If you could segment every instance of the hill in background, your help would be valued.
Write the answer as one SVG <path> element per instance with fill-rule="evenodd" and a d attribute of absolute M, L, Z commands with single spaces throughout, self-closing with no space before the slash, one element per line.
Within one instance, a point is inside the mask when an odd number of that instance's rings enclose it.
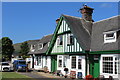
<path fill-rule="evenodd" d="M 13 54 L 14 56 L 18 56 L 20 51 L 20 47 L 22 43 L 15 43 L 17 44 L 13 44 L 15 50 Z M 39 39 L 35 40 L 29 40 L 27 41 L 29 45 L 30 48 L 30 45 L 33 45 L 37 43 L 38 41 L 39 43 Z"/>

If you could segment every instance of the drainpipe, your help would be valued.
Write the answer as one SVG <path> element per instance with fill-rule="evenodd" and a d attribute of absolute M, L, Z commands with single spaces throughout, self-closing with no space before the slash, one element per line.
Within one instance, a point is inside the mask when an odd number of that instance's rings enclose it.
<path fill-rule="evenodd" d="M 86 65 L 86 75 L 89 75 L 89 51 L 85 51 L 86 55 L 85 57 Z"/>

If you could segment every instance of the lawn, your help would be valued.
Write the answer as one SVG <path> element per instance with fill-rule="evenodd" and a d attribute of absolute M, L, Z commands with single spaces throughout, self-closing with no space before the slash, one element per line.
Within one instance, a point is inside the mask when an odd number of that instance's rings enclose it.
<path fill-rule="evenodd" d="M 2 72 L 2 80 L 36 80 L 32 78 L 18 73 L 14 72 Z M 1 74 L 1 73 L 0 72 L 0 74 Z"/>

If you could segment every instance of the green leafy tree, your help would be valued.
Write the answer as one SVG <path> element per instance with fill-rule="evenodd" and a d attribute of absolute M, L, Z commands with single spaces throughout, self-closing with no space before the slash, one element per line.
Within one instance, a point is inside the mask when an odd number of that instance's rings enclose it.
<path fill-rule="evenodd" d="M 21 49 L 20 51 L 20 55 L 24 56 L 28 56 L 27 55 L 29 51 L 29 45 L 27 41 L 26 41 L 22 43 L 20 47 Z"/>
<path fill-rule="evenodd" d="M 6 58 L 7 59 L 11 59 L 11 56 L 14 51 L 13 43 L 11 39 L 7 37 L 4 37 L 0 40 L 2 40 L 2 56 Z"/>

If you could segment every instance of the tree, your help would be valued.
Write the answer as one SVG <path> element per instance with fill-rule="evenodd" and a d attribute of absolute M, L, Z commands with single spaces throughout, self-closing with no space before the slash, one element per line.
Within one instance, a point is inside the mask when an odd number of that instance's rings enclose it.
<path fill-rule="evenodd" d="M 29 51 L 29 45 L 27 41 L 26 41 L 22 43 L 20 47 L 21 48 L 20 53 L 22 56 L 27 56 L 27 54 Z"/>
<path fill-rule="evenodd" d="M 0 40 L 2 40 L 2 56 L 8 59 L 11 59 L 12 54 L 14 51 L 13 43 L 11 39 L 7 37 L 4 37 Z"/>

